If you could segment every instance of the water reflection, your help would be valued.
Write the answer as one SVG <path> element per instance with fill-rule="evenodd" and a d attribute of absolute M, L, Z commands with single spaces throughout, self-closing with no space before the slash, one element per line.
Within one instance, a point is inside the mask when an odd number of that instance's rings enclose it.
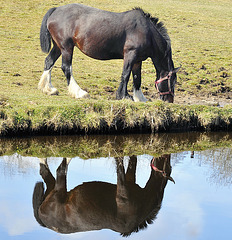
<path fill-rule="evenodd" d="M 137 232 L 141 229 L 146 228 L 148 224 L 152 223 L 156 217 L 161 207 L 165 188 L 168 180 L 174 181 L 171 176 L 170 154 L 166 154 L 160 157 L 151 159 L 150 174 L 144 188 L 140 187 L 136 182 L 137 155 L 129 157 L 129 162 L 126 172 L 124 165 L 124 157 L 119 157 L 115 158 L 117 177 L 117 184 L 97 181 L 86 182 L 67 192 L 67 173 L 68 165 L 71 159 L 64 157 L 56 172 L 56 179 L 52 174 L 47 163 L 47 159 L 40 159 L 40 174 L 44 181 L 46 186 L 45 191 L 43 182 L 36 183 L 33 195 L 33 201 L 34 217 L 40 225 L 61 233 L 83 232 L 92 230 L 109 229 L 121 233 L 122 236 L 128 236 L 133 232 Z"/>
<path fill-rule="evenodd" d="M 6 240 L 13 238 L 19 240 L 31 239 L 36 240 L 69 239 L 105 239 L 118 240 L 123 238 L 117 233 L 128 234 L 133 230 L 137 231 L 149 224 L 152 216 L 156 217 L 155 222 L 144 230 L 130 235 L 129 240 L 146 239 L 169 240 L 190 239 L 200 240 L 205 239 L 230 239 L 232 234 L 231 226 L 232 218 L 232 147 L 232 133 L 226 133 L 200 133 L 178 134 L 168 134 L 150 135 L 79 137 L 46 137 L 19 139 L 0 139 L 0 159 L 0 238 Z M 73 204 L 71 212 L 64 212 L 69 210 L 70 204 L 64 204 L 63 211 L 66 215 L 62 220 L 72 222 L 68 217 L 79 214 L 78 223 L 82 223 L 77 233 L 71 234 L 60 234 L 46 227 L 40 227 L 35 218 L 42 224 L 46 225 L 38 211 L 40 205 L 48 199 L 56 185 L 57 177 L 54 173 L 65 157 L 73 157 L 69 165 L 68 174 L 62 173 L 67 185 L 64 197 L 77 190 L 84 191 L 86 197 L 78 198 L 68 198 L 71 202 L 80 201 L 88 207 L 76 210 Z M 41 175 L 45 175 L 45 184 L 39 183 L 35 187 L 34 201 L 35 217 L 31 202 L 36 181 L 41 181 Z M 169 177 L 170 157 L 172 168 L 171 175 L 177 184 L 167 183 Z M 51 213 L 50 218 L 55 217 L 56 211 L 52 211 L 55 206 L 55 200 L 53 206 L 48 208 Z M 172 154 L 167 156 L 167 166 L 158 156 L 165 157 L 164 153 Z M 145 194 L 145 190 L 151 185 L 152 196 Z M 90 228 L 94 229 L 103 227 L 110 228 L 98 231 L 86 231 Z M 122 183 L 121 195 L 117 194 L 120 178 Z M 117 224 L 112 231 L 109 226 L 113 223 L 113 219 Z M 110 196 L 107 203 L 103 201 L 106 195 Z M 57 226 L 51 224 L 50 228 L 59 230 Z M 120 230 L 115 228 L 120 224 L 124 223 Z M 106 194 L 107 191 L 114 191 L 114 195 Z M 153 179 L 156 175 L 156 185 L 153 186 Z M 97 211 L 101 212 L 100 217 L 96 217 Z M 154 157 L 153 167 L 150 165 Z M 60 206 L 64 199 L 60 198 Z M 40 158 L 48 156 L 47 160 Z M 47 182 L 52 182 L 49 188 Z M 88 216 L 87 220 L 81 216 Z M 132 190 L 139 189 L 138 193 Z M 133 188 L 127 188 L 130 184 Z M 97 201 L 89 200 L 89 197 Z M 125 229 L 128 225 L 131 229 Z M 73 223 L 77 222 L 75 217 Z M 106 186 L 104 191 L 102 186 Z M 144 224 L 134 224 L 139 222 Z"/>

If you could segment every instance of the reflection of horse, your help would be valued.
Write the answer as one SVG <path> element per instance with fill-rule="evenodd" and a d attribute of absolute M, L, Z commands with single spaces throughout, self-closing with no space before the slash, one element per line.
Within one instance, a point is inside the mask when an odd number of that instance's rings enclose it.
<path fill-rule="evenodd" d="M 50 9 L 45 15 L 42 22 L 40 34 L 40 41 L 42 50 L 47 53 L 50 51 L 45 61 L 45 65 L 43 74 L 39 83 L 39 89 L 46 93 L 51 95 L 58 94 L 57 89 L 52 86 L 51 79 L 51 70 L 57 59 L 62 55 L 62 69 L 67 79 L 69 94 L 76 98 L 88 97 L 88 93 L 80 88 L 73 77 L 72 70 L 73 47 L 76 46 L 85 54 L 92 58 L 101 60 L 120 59 L 124 60 L 123 70 L 121 78 L 121 82 L 116 95 L 117 99 L 128 98 L 133 98 L 128 94 L 127 87 L 131 71 L 133 75 L 134 92 L 133 101 L 147 101 L 141 90 L 141 72 L 142 62 L 150 57 L 156 69 L 157 75 L 156 87 L 162 99 L 169 102 L 173 102 L 174 98 L 174 90 L 178 68 L 175 69 L 172 58 L 170 39 L 163 25 L 157 18 L 153 18 L 148 14 L 144 13 L 142 9 L 137 8 L 133 10 L 121 13 L 108 12 L 79 4 L 71 4 Z M 51 38 L 53 43 L 53 47 L 51 51 Z"/>
<path fill-rule="evenodd" d="M 170 160 L 170 155 L 165 155 L 162 157 L 153 159 L 151 163 L 152 167 L 150 177 L 144 188 L 139 187 L 135 182 L 135 178 L 137 161 L 137 156 L 130 157 L 127 172 L 125 173 L 122 158 L 116 158 L 117 170 L 117 185 L 104 182 L 87 182 L 82 184 L 67 192 L 66 181 L 67 166 L 69 161 L 65 158 L 57 169 L 57 175 L 56 180 L 52 175 L 49 169 L 46 161 L 40 162 L 40 173 L 47 186 L 45 193 L 42 181 L 38 183 L 34 187 L 33 200 L 34 216 L 41 225 L 61 233 L 69 233 L 87 231 L 92 230 L 109 229 L 119 232 L 124 236 L 130 235 L 130 234 L 146 227 L 148 223 L 152 223 L 161 207 L 165 187 L 168 179 L 173 180 L 170 176 L 171 171 Z"/>

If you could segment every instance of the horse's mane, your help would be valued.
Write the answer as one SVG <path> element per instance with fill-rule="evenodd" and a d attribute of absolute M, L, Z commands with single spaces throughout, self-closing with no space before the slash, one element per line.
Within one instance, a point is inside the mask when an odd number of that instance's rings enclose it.
<path fill-rule="evenodd" d="M 121 233 L 121 236 L 126 237 L 130 236 L 133 232 L 139 232 L 139 231 L 144 229 L 147 228 L 148 224 L 152 224 L 154 222 L 161 207 L 161 204 L 158 204 L 148 216 L 147 218 L 136 227 L 129 232 L 123 233 Z"/>
<path fill-rule="evenodd" d="M 167 30 L 164 25 L 163 22 L 159 21 L 159 18 L 155 17 L 152 17 L 150 13 L 146 12 L 141 8 L 140 7 L 136 7 L 134 8 L 132 9 L 134 10 L 136 10 L 140 11 L 145 18 L 150 19 L 151 23 L 152 22 L 156 28 L 166 41 L 169 47 L 171 46 L 171 41 L 169 36 L 167 32 Z"/>

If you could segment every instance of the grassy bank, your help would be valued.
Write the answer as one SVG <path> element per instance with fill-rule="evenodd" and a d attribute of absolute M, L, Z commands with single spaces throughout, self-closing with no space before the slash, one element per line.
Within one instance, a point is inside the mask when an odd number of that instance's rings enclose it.
<path fill-rule="evenodd" d="M 70 98 L 67 93 L 66 81 L 60 67 L 61 63 L 60 58 L 52 72 L 53 85 L 59 89 L 60 96 L 46 96 L 37 90 L 37 85 L 43 70 L 45 55 L 41 52 L 39 42 L 39 31 L 42 18 L 49 8 L 66 4 L 74 1 L 57 1 L 51 0 L 45 1 L 33 0 L 25 1 L 7 0 L 1 3 L 0 39 L 1 43 L 0 54 L 0 136 L 23 134 L 48 134 L 87 133 L 140 132 L 147 131 L 152 132 L 172 130 L 231 130 L 232 109 L 229 104 L 222 108 L 195 105 L 191 106 L 165 104 L 158 101 L 154 83 L 155 77 L 155 71 L 150 60 L 144 61 L 142 73 L 142 89 L 146 97 L 152 101 L 145 104 L 126 101 L 115 101 L 115 92 L 118 86 L 122 68 L 122 61 L 99 61 L 91 59 L 85 56 L 76 49 L 74 53 L 73 66 L 73 71 L 78 84 L 90 93 L 91 98 L 87 100 L 77 100 Z M 137 1 L 83 0 L 81 3 L 112 11 L 124 11 L 139 6 L 162 20 L 167 28 L 172 41 L 173 59 L 176 66 L 182 65 L 181 71 L 178 75 L 178 82 L 176 92 L 177 97 L 192 96 L 216 96 L 231 100 L 232 83 L 231 79 L 232 67 L 231 60 L 232 18 L 231 14 L 232 8 L 229 0 L 211 1 L 186 0 L 164 1 L 141 0 Z M 128 88 L 132 91 L 132 80 Z"/>
<path fill-rule="evenodd" d="M 227 105 L 223 108 L 195 105 L 187 106 L 172 104 L 167 104 L 161 101 L 139 104 L 128 101 L 110 101 L 104 102 L 92 100 L 81 100 L 77 104 L 62 106 L 47 106 L 24 108 L 20 107 L 12 109 L 6 108 L 0 111 L 1 123 L 0 132 L 2 136 L 33 134 L 57 134 L 100 133 L 138 133 L 168 131 L 215 130 L 223 130 L 232 131 L 232 106 Z"/>

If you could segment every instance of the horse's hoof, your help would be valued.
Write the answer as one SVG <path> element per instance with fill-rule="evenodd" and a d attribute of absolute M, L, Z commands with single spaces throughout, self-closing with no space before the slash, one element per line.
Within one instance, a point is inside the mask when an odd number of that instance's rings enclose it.
<path fill-rule="evenodd" d="M 59 95 L 59 91 L 55 88 L 49 88 L 45 87 L 41 88 L 43 87 L 38 87 L 38 89 L 42 91 L 44 93 L 48 95 Z"/>
<path fill-rule="evenodd" d="M 59 91 L 55 88 L 52 88 L 50 92 L 46 93 L 49 95 L 59 95 Z"/>
<path fill-rule="evenodd" d="M 135 90 L 134 88 L 133 95 L 133 100 L 136 102 L 147 102 L 148 101 L 143 94 L 141 90 L 141 87 L 139 90 Z"/>
<path fill-rule="evenodd" d="M 39 158 L 40 162 L 40 164 L 42 164 L 46 166 L 47 167 L 48 167 L 47 160 L 47 158 Z"/>
<path fill-rule="evenodd" d="M 116 100 L 121 100 L 128 99 L 133 101 L 133 97 L 132 96 L 128 94 L 124 96 L 122 96 L 118 94 L 116 94 Z"/>
<path fill-rule="evenodd" d="M 128 99 L 132 101 L 134 101 L 133 97 L 132 96 L 128 94 L 128 96 L 127 94 L 125 98 L 124 96 L 124 99 Z"/>
<path fill-rule="evenodd" d="M 86 92 L 85 92 L 83 96 L 81 97 L 84 98 L 90 98 L 90 94 Z"/>
<path fill-rule="evenodd" d="M 82 90 L 80 91 L 78 91 L 80 92 L 73 97 L 77 99 L 84 98 L 87 99 L 85 98 L 90 98 L 89 92 L 88 94 L 86 91 Z"/>

